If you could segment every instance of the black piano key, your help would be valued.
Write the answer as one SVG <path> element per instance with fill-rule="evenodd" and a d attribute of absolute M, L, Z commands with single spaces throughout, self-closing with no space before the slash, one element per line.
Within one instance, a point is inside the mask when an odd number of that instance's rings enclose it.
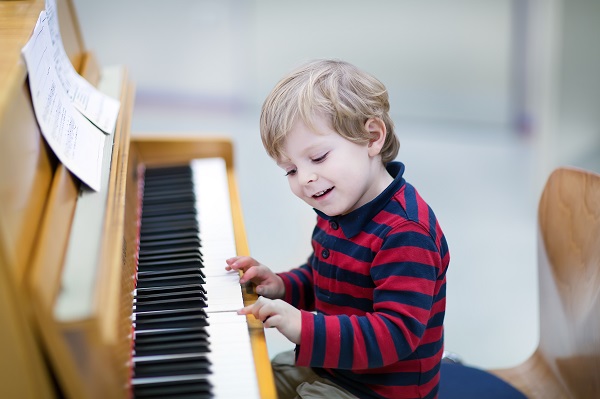
<path fill-rule="evenodd" d="M 169 232 L 171 233 L 166 233 L 144 236 L 140 238 L 140 246 L 146 247 L 150 245 L 159 245 L 165 242 L 171 243 L 175 240 L 179 241 L 186 240 L 194 240 L 199 242 L 199 238 L 197 232 Z"/>
<path fill-rule="evenodd" d="M 144 243 L 140 243 L 140 251 L 144 250 L 146 251 L 150 250 L 180 248 L 178 249 L 187 248 L 192 248 L 200 246 L 200 242 L 199 238 L 185 238 L 183 239 L 165 240 L 153 242 L 155 241 Z"/>
<path fill-rule="evenodd" d="M 137 343 L 134 347 L 134 352 L 135 356 L 149 356 L 176 354 L 208 354 L 210 345 L 206 337 L 203 339 L 198 337 L 188 338 L 183 337 L 173 341 L 150 343 Z"/>
<path fill-rule="evenodd" d="M 158 285 L 163 286 L 175 286 L 198 283 L 199 284 L 204 284 L 205 282 L 204 278 L 202 274 L 198 272 L 193 272 L 195 273 L 191 273 L 169 276 L 147 277 L 144 276 L 138 277 L 137 284 L 138 287 L 145 288 L 156 286 Z"/>
<path fill-rule="evenodd" d="M 157 260 L 140 260 L 138 265 L 139 273 L 146 272 L 156 272 L 174 270 L 180 270 L 186 268 L 192 270 L 201 270 L 204 266 L 200 257 L 197 256 L 193 258 L 181 258 Z"/>
<path fill-rule="evenodd" d="M 138 281 L 143 280 L 148 282 L 153 280 L 158 281 L 165 279 L 187 278 L 198 275 L 202 280 L 201 284 L 206 277 L 200 267 L 193 265 L 175 263 L 169 267 L 157 268 L 148 268 L 142 271 L 138 271 Z"/>
<path fill-rule="evenodd" d="M 190 203 L 192 204 L 196 201 L 196 196 L 192 185 L 185 186 L 168 186 L 152 188 L 152 190 L 144 192 L 143 203 L 144 207 L 143 211 L 147 210 L 151 205 L 164 204 Z"/>
<path fill-rule="evenodd" d="M 156 223 L 143 223 L 140 228 L 140 232 L 142 236 L 148 234 L 155 234 L 164 232 L 184 230 L 185 231 L 199 231 L 198 224 L 196 220 L 178 220 L 176 221 L 171 221 Z"/>
<path fill-rule="evenodd" d="M 191 274 L 198 274 L 204 279 L 204 274 L 202 270 L 203 266 L 200 262 L 173 262 L 161 261 L 159 262 L 148 262 L 148 265 L 140 265 L 138 273 L 138 280 L 144 279 L 159 278 L 162 276 L 166 277 Z"/>
<path fill-rule="evenodd" d="M 205 300 L 201 298 L 191 297 L 193 298 L 182 298 L 168 299 L 137 301 L 135 304 L 134 313 L 142 311 L 152 311 L 161 310 L 178 309 L 202 307 L 203 308 L 208 306 Z"/>
<path fill-rule="evenodd" d="M 198 247 L 193 245 L 180 245 L 176 247 L 155 247 L 144 249 L 140 247 L 139 253 L 141 257 L 149 255 L 149 256 L 164 255 L 172 253 L 179 253 L 193 251 L 198 250 Z"/>
<path fill-rule="evenodd" d="M 166 376 L 202 375 L 206 375 L 210 374 L 210 362 L 205 354 L 198 353 L 193 355 L 184 357 L 179 357 L 175 356 L 171 357 L 167 356 L 146 356 L 152 360 L 144 361 L 144 356 L 135 356 L 134 361 L 136 366 L 135 371 L 134 378 Z"/>
<path fill-rule="evenodd" d="M 159 317 L 151 319 L 140 320 L 136 320 L 135 323 L 136 328 L 143 329 L 177 328 L 196 327 L 208 325 L 206 318 L 204 316 L 197 314 L 181 314 L 179 315 L 175 315 Z"/>
<path fill-rule="evenodd" d="M 190 290 L 198 290 L 205 294 L 207 294 L 203 286 L 197 283 L 193 284 L 187 284 L 178 286 L 158 287 L 136 288 L 136 296 L 138 297 L 146 295 L 166 294 L 171 293 L 176 293 L 181 291 Z"/>
<path fill-rule="evenodd" d="M 142 216 L 141 220 L 143 224 L 147 224 L 167 222 L 174 221 L 184 221 L 195 220 L 196 214 L 193 212 L 184 213 L 175 215 L 155 215 L 146 217 Z"/>
<path fill-rule="evenodd" d="M 189 235 L 195 235 L 197 236 L 200 232 L 197 225 L 192 225 L 184 227 L 178 226 L 168 229 L 163 224 L 160 230 L 157 229 L 153 231 L 149 230 L 144 231 L 139 239 L 142 240 L 155 239 L 161 237 L 167 237 L 171 235 L 176 235 L 175 239 L 179 236 L 184 235 L 187 237 Z"/>
<path fill-rule="evenodd" d="M 178 399 L 191 398 L 199 399 L 212 398 L 213 396 L 211 392 L 212 387 L 208 380 L 207 376 L 202 375 L 195 378 L 190 378 L 189 380 L 159 381 L 161 380 L 143 379 L 148 381 L 139 381 L 133 380 L 133 391 L 136 398 L 174 398 Z"/>
<path fill-rule="evenodd" d="M 196 337 L 199 339 L 204 340 L 208 338 L 209 334 L 207 330 L 201 327 L 197 327 L 195 328 L 176 328 L 152 330 L 138 331 L 134 332 L 135 343 L 148 343 L 167 342 L 178 339 L 181 337 Z"/>
<path fill-rule="evenodd" d="M 156 185 L 163 185 L 172 182 L 177 185 L 187 183 L 191 180 L 192 174 L 191 170 L 188 170 L 175 173 L 166 173 L 156 174 L 151 169 L 149 174 L 147 169 L 145 176 L 145 180 L 144 178 L 145 187 Z"/>
<path fill-rule="evenodd" d="M 150 319 L 136 320 L 135 323 L 135 328 L 141 330 L 167 328 L 179 328 L 207 326 L 208 324 L 206 317 L 199 314 L 180 314 L 178 315 L 164 316 Z"/>
<path fill-rule="evenodd" d="M 166 187 L 190 187 L 190 175 L 184 175 L 180 176 L 176 176 L 156 178 L 152 178 L 146 181 L 145 182 L 145 191 L 150 192 L 151 195 L 153 192 L 162 190 Z"/>
<path fill-rule="evenodd" d="M 202 255 L 199 249 L 195 249 L 197 250 L 186 252 L 170 254 L 146 255 L 140 258 L 140 262 L 148 262 L 164 260 L 189 259 L 196 259 L 202 262 Z"/>
<path fill-rule="evenodd" d="M 194 207 L 195 201 L 190 201 L 190 203 L 173 203 L 157 205 L 150 207 L 145 207 L 143 212 L 142 217 L 148 219 L 151 217 L 166 215 L 185 214 L 189 214 L 194 212 Z"/>
<path fill-rule="evenodd" d="M 147 168 L 145 172 L 141 218 L 137 281 L 133 305 L 134 338 L 132 351 L 134 355 L 132 390 L 135 398 L 157 398 L 161 397 L 184 398 L 195 398 L 212 397 L 212 388 L 207 378 L 210 373 L 210 363 L 205 356 L 210 349 L 209 336 L 205 329 L 208 324 L 208 318 L 204 310 L 207 304 L 206 291 L 202 285 L 204 281 L 200 236 L 196 208 L 196 199 L 192 178 L 192 171 L 189 165 L 162 168 Z"/>
<path fill-rule="evenodd" d="M 134 296 L 134 301 L 142 302 L 148 300 L 175 299 L 198 298 L 206 300 L 205 291 L 201 285 L 198 285 L 198 288 L 191 286 L 186 286 L 182 288 L 182 286 L 176 286 L 177 290 L 169 291 L 162 290 L 169 287 L 155 287 L 159 289 L 149 289 L 137 291 Z"/>
<path fill-rule="evenodd" d="M 154 182 L 167 180 L 180 178 L 181 179 L 186 178 L 191 179 L 192 175 L 192 168 L 188 165 L 180 165 L 182 166 L 150 168 L 147 168 L 144 174 L 144 182 L 146 186 L 153 184 Z"/>

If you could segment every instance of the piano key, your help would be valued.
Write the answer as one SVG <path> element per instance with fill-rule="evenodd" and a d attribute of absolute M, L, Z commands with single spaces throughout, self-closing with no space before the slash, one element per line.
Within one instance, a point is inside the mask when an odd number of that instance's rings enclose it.
<path fill-rule="evenodd" d="M 205 351 L 182 358 L 178 358 L 171 356 L 160 358 L 160 355 L 150 356 L 136 356 L 134 359 L 136 365 L 134 378 L 154 377 L 184 375 L 207 375 L 211 373 L 210 367 L 211 363 L 206 355 Z M 148 361 L 141 360 L 149 358 L 156 358 Z M 166 348 L 166 344 L 162 347 Z"/>
<path fill-rule="evenodd" d="M 186 328 L 174 329 L 176 328 L 136 331 L 135 333 L 134 348 L 142 348 L 165 343 L 181 340 L 193 340 L 208 346 L 209 342 L 209 335 L 205 328 L 197 327 L 195 328 Z"/>
<path fill-rule="evenodd" d="M 182 258 L 197 259 L 202 260 L 202 256 L 199 249 L 194 249 L 193 251 L 169 254 L 146 255 L 142 258 L 139 259 L 145 261 L 150 261 L 169 260 L 169 259 L 173 260 Z"/>
<path fill-rule="evenodd" d="M 195 201 L 194 210 L 187 210 L 190 195 L 181 178 L 176 177 L 175 169 L 163 170 L 147 170 L 145 189 L 152 192 L 144 200 L 142 216 L 138 272 L 138 285 L 134 293 L 134 339 L 133 356 L 134 370 L 138 370 L 131 382 L 134 397 L 188 396 L 213 395 L 217 398 L 243 397 L 258 398 L 258 388 L 246 318 L 235 312 L 244 306 L 238 272 L 225 271 L 225 259 L 234 256 L 236 252 L 225 165 L 222 159 L 192 161 L 189 168 L 176 168 L 191 179 Z M 242 388 L 231 383 L 231 375 L 243 375 L 254 376 L 250 385 Z M 201 270 L 205 277 L 197 284 L 169 284 L 184 278 L 200 278 L 194 270 Z M 172 195 L 175 190 L 160 186 L 177 179 L 178 195 Z M 207 356 L 204 358 L 191 358 L 186 356 Z M 183 197 L 184 203 L 177 202 Z"/>
<path fill-rule="evenodd" d="M 134 295 L 137 297 L 152 297 L 160 295 L 171 295 L 183 292 L 190 291 L 195 291 L 200 292 L 205 295 L 206 292 L 205 287 L 198 283 L 194 284 L 190 284 L 177 286 L 159 287 L 137 288 L 134 291 Z"/>
<path fill-rule="evenodd" d="M 159 262 L 151 262 L 151 265 L 143 265 L 142 270 L 138 270 L 138 279 L 142 278 L 153 278 L 168 277 L 180 275 L 194 274 L 198 273 L 203 278 L 205 277 L 203 272 L 201 263 L 197 261 L 193 262 L 184 262 L 178 261 L 170 262 L 163 261 Z"/>
<path fill-rule="evenodd" d="M 213 394 L 211 393 L 212 387 L 206 374 L 192 375 L 170 376 L 158 377 L 132 378 L 131 382 L 135 398 L 179 398 L 195 398 L 199 399 L 208 398 L 213 398 Z"/>
<path fill-rule="evenodd" d="M 188 308 L 206 307 L 206 300 L 198 297 L 191 297 L 187 298 L 177 298 L 154 300 L 149 300 L 135 301 L 133 307 L 134 313 L 141 311 L 149 311 L 164 310 Z"/>

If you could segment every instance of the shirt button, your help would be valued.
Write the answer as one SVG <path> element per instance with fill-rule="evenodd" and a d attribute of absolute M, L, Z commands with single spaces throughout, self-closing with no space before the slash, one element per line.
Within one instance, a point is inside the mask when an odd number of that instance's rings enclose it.
<path fill-rule="evenodd" d="M 339 226 L 339 224 L 335 221 L 330 221 L 330 227 L 334 230 L 338 230 Z"/>
<path fill-rule="evenodd" d="M 327 259 L 329 257 L 330 253 L 328 249 L 323 249 L 321 254 L 324 259 Z"/>

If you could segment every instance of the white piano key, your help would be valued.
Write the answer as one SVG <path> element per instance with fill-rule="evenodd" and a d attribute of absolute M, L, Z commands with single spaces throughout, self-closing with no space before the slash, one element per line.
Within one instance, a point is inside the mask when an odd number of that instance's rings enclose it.
<path fill-rule="evenodd" d="M 243 307 L 243 299 L 241 289 L 239 282 L 239 278 L 237 274 L 229 274 L 225 275 L 214 275 L 206 278 L 206 284 L 202 285 L 206 288 L 207 304 L 206 313 L 229 311 L 237 311 Z"/>
<path fill-rule="evenodd" d="M 225 271 L 225 260 L 236 255 L 236 251 L 227 174 L 225 160 L 218 158 L 193 160 L 191 163 L 194 179 L 199 227 L 202 244 L 202 250 L 208 305 L 206 309 L 209 325 L 206 330 L 210 333 L 212 369 L 213 373 L 209 379 L 213 385 L 216 398 L 259 398 L 258 380 L 256 372 L 246 317 L 235 312 L 244 306 L 238 272 Z M 243 384 L 231 383 L 236 379 L 243 379 Z"/>
<path fill-rule="evenodd" d="M 212 363 L 213 374 L 208 379 L 214 385 L 215 398 L 259 398 L 258 384 L 246 318 L 246 316 L 238 315 L 234 312 L 224 312 L 222 313 L 214 313 L 209 315 L 209 325 L 207 329 L 211 338 L 211 348 L 215 348 L 208 357 Z M 244 380 L 243 384 L 232 383 L 236 380 Z"/>

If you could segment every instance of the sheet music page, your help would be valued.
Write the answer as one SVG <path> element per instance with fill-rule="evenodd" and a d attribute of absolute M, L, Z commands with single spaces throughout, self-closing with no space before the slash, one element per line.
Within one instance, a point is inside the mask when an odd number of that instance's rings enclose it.
<path fill-rule="evenodd" d="M 21 50 L 27 66 L 29 84 L 34 110 L 42 133 L 51 148 L 59 159 L 67 168 L 92 189 L 96 191 L 100 189 L 102 157 L 103 156 L 105 135 L 80 113 L 74 108 L 57 75 L 53 55 L 53 50 L 46 13 L 42 10 L 31 38 Z"/>
<path fill-rule="evenodd" d="M 85 79 L 79 75 L 71 63 L 64 48 L 60 32 L 58 17 L 56 10 L 56 0 L 46 0 L 46 13 L 52 44 L 54 48 L 53 57 L 57 74 L 67 94 L 77 109 L 87 118 L 105 133 L 110 134 L 114 132 L 120 106 L 119 101 L 99 91 Z"/>

